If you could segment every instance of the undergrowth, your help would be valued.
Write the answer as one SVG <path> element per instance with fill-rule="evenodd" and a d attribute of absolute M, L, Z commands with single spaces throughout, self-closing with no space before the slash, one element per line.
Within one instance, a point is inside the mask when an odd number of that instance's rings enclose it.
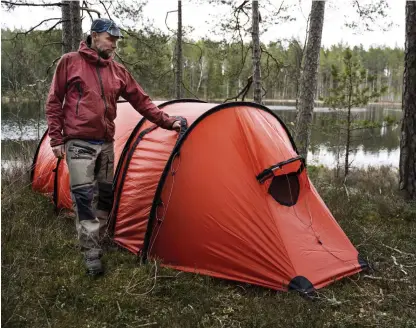
<path fill-rule="evenodd" d="M 390 168 L 384 168 L 352 171 L 346 182 L 333 179 L 333 171 L 320 167 L 309 167 L 309 173 L 316 188 L 343 229 L 364 258 L 371 263 L 373 269 L 342 280 L 320 290 L 314 300 L 305 300 L 294 292 L 284 293 L 260 287 L 162 268 L 155 261 L 142 266 L 134 255 L 122 250 L 110 250 L 104 257 L 107 273 L 101 278 L 93 279 L 86 276 L 83 270 L 82 261 L 77 245 L 73 219 L 64 213 L 55 214 L 50 200 L 32 191 L 28 183 L 28 175 L 21 171 L 2 172 L 2 230 L 1 234 L 2 264 L 2 327 L 101 327 L 205 327 L 416 327 L 416 205 L 404 202 L 397 191 L 397 172 Z"/>

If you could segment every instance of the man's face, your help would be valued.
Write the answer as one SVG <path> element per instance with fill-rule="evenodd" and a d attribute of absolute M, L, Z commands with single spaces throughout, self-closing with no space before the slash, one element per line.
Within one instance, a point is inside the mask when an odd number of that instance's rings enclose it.
<path fill-rule="evenodd" d="M 95 32 L 92 32 L 92 36 L 94 44 L 100 57 L 106 59 L 110 58 L 113 54 L 117 47 L 117 45 L 118 37 L 115 37 L 106 32 L 99 33 Z"/>

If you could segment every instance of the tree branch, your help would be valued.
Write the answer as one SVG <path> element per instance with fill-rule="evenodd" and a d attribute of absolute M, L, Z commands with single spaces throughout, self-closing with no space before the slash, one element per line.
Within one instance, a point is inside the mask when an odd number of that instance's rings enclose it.
<path fill-rule="evenodd" d="M 101 15 L 101 14 L 98 10 L 86 7 L 81 7 L 80 10 L 83 11 L 87 11 L 87 12 L 89 15 L 91 19 L 92 21 L 93 19 L 91 15 L 90 12 L 96 13 L 100 19 Z"/>
<path fill-rule="evenodd" d="M 88 8 L 88 4 L 89 5 L 86 0 L 83 0 L 83 6 L 86 8 Z M 87 12 L 90 17 L 92 23 L 93 19 L 93 18 L 89 11 L 87 11 Z"/>
<path fill-rule="evenodd" d="M 52 43 L 47 43 L 43 45 L 42 46 L 39 51 L 42 51 L 44 47 L 45 48 L 47 46 L 53 45 L 56 44 L 62 45 L 64 43 L 62 42 L 50 42 Z"/>
<path fill-rule="evenodd" d="M 50 18 L 42 21 L 38 24 L 35 26 L 31 28 L 27 31 L 25 32 L 20 32 L 16 33 L 14 37 L 10 39 L 2 39 L 2 41 L 10 41 L 15 39 L 20 35 L 26 35 L 31 32 L 38 27 L 44 23 L 48 21 L 55 20 L 61 20 L 61 18 Z M 63 22 L 61 21 L 59 21 L 56 25 L 52 26 L 54 27 L 58 24 Z"/>
<path fill-rule="evenodd" d="M 134 67 L 135 66 L 141 62 L 141 60 L 139 60 L 133 63 L 128 62 L 121 57 L 116 51 L 115 54 L 120 60 L 121 60 L 124 65 L 126 64 L 130 65 Z"/>
<path fill-rule="evenodd" d="M 268 55 L 268 57 L 270 57 L 276 64 L 279 70 L 282 68 L 287 68 L 291 66 L 289 65 L 284 65 L 278 61 L 275 57 L 262 47 L 260 47 L 262 53 L 264 53 Z"/>
<path fill-rule="evenodd" d="M 250 45 L 247 49 L 246 54 L 242 53 L 243 57 L 242 55 L 242 61 L 240 69 L 237 75 L 235 75 L 239 78 L 244 68 L 245 63 L 248 53 L 252 48 Z"/>
<path fill-rule="evenodd" d="M 247 79 L 247 83 L 245 87 L 241 90 L 237 96 L 228 98 L 226 100 L 225 99 L 223 103 L 225 103 L 230 100 L 231 100 L 235 99 L 233 100 L 237 101 L 240 96 L 242 95 L 242 101 L 244 101 L 244 99 L 248 92 L 251 86 L 253 81 L 253 77 L 251 76 Z"/>
<path fill-rule="evenodd" d="M 167 19 L 169 14 L 175 12 L 177 12 L 177 10 L 171 10 L 173 11 L 168 11 L 166 14 L 165 20 L 165 24 L 167 28 L 170 32 L 175 33 L 175 31 L 171 30 L 167 24 Z"/>
<path fill-rule="evenodd" d="M 101 1 L 99 1 L 100 3 L 104 8 L 106 12 L 109 19 L 112 20 L 112 19 L 109 13 L 107 8 L 103 2 L 104 1 L 99 0 Z"/>
<path fill-rule="evenodd" d="M 9 6 L 9 8 L 13 7 L 14 6 L 29 6 L 44 7 L 59 6 L 57 7 L 68 6 L 68 4 L 64 3 L 59 3 L 61 2 L 55 3 L 38 4 L 36 3 L 23 3 L 7 1 L 2 0 L 1 3 Z"/>
<path fill-rule="evenodd" d="M 196 44 L 183 41 L 183 43 L 193 46 L 197 47 L 199 49 L 200 53 L 199 60 L 198 58 L 198 63 L 201 64 L 201 60 L 202 58 L 203 52 L 202 48 L 198 45 Z"/>
<path fill-rule="evenodd" d="M 50 69 L 51 69 L 55 64 L 61 57 L 57 57 L 47 69 L 46 74 L 48 74 Z"/>
<path fill-rule="evenodd" d="M 62 20 L 58 22 L 50 28 L 47 30 L 41 32 L 46 33 L 47 33 L 51 31 L 58 25 L 64 22 L 69 21 L 67 20 Z"/>
<path fill-rule="evenodd" d="M 199 100 L 198 96 L 197 96 L 186 87 L 183 81 L 181 81 L 182 86 L 191 94 L 197 99 Z"/>

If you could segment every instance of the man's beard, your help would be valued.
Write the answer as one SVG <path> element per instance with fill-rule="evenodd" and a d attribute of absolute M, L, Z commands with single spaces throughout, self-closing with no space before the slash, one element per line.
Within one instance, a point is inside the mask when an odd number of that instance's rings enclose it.
<path fill-rule="evenodd" d="M 98 50 L 97 52 L 100 57 L 104 59 L 109 59 L 111 56 L 112 55 L 100 49 L 96 49 Z"/>

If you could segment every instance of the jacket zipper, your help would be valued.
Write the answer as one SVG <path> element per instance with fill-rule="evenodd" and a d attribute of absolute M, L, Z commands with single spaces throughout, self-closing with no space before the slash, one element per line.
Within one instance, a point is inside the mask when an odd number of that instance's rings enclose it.
<path fill-rule="evenodd" d="M 100 72 L 99 67 L 99 65 L 100 59 L 99 59 L 96 67 L 97 73 L 99 79 L 101 90 L 101 97 L 104 103 L 105 107 L 104 120 L 105 128 L 104 139 L 107 133 L 107 127 L 106 118 L 107 108 L 108 110 L 107 104 L 104 93 L 104 89 Z"/>
<path fill-rule="evenodd" d="M 76 86 L 77 89 L 79 94 L 78 97 L 76 108 L 76 115 L 80 114 L 79 113 L 79 104 L 82 97 L 82 91 L 80 83 L 77 83 Z"/>

